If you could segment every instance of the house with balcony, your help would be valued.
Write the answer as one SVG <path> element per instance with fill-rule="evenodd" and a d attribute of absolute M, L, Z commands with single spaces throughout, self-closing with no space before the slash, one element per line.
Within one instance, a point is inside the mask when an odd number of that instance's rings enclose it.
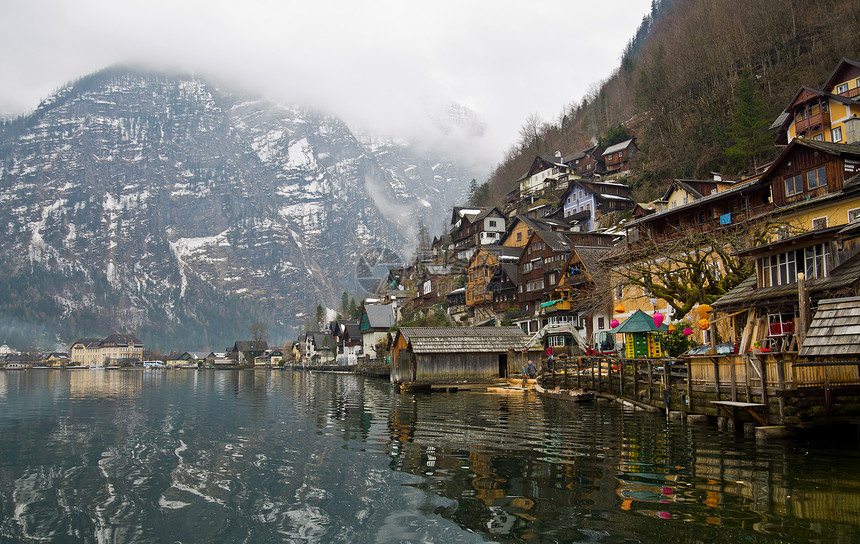
<path fill-rule="evenodd" d="M 608 147 L 603 153 L 603 157 L 605 165 L 605 175 L 611 175 L 622 174 L 630 169 L 630 162 L 638 152 L 638 148 L 635 142 L 635 138 L 630 139 Z"/>
<path fill-rule="evenodd" d="M 516 306 L 517 272 L 517 264 L 522 253 L 522 248 L 513 248 L 496 245 L 481 246 L 473 255 L 466 267 L 465 301 L 476 322 L 501 321 L 500 315 L 511 306 Z"/>
<path fill-rule="evenodd" d="M 613 249 L 609 247 L 575 245 L 562 269 L 560 279 L 554 288 L 545 295 L 545 301 L 541 303 L 541 312 L 546 318 L 546 325 L 567 325 L 573 328 L 579 336 L 591 345 L 600 342 L 600 333 L 608 331 L 613 312 L 608 273 L 604 271 L 599 261 Z M 547 328 L 546 341 L 547 346 L 552 348 L 555 355 L 562 353 L 573 354 L 570 350 L 577 342 L 564 327 L 555 328 Z"/>
<path fill-rule="evenodd" d="M 519 199 L 530 198 L 534 200 L 537 194 L 547 190 L 557 189 L 562 183 L 566 183 L 572 171 L 571 167 L 566 163 L 558 151 L 554 156 L 550 155 L 540 155 L 536 156 L 527 172 L 517 181 L 519 188 Z"/>
<path fill-rule="evenodd" d="M 477 247 L 490 244 L 497 244 L 502 238 L 506 229 L 505 215 L 496 207 L 479 210 L 477 214 L 468 213 L 463 215 L 458 224 L 455 239 L 455 249 L 458 259 L 467 259 L 471 257 Z"/>
<path fill-rule="evenodd" d="M 568 189 L 562 196 L 563 217 L 567 221 L 577 221 L 580 230 L 587 231 L 596 230 L 596 220 L 603 215 L 615 212 L 624 212 L 632 209 L 637 204 L 631 197 L 631 188 L 625 184 L 616 182 L 600 182 L 581 179 L 571 181 Z"/>
<path fill-rule="evenodd" d="M 540 231 L 534 231 L 518 262 L 518 304 L 523 317 L 514 322 L 527 332 L 534 333 L 538 331 L 547 323 L 548 317 L 558 318 L 563 314 L 544 311 L 541 304 L 549 300 L 549 295 L 556 287 L 565 264 L 574 248 L 580 245 L 587 246 L 612 247 L 615 237 L 610 235 L 593 233 Z M 564 310 L 564 315 L 572 315 L 569 310 Z"/>
<path fill-rule="evenodd" d="M 860 140 L 860 75 L 860 61 L 843 58 L 825 82 L 821 90 L 803 85 L 794 96 L 772 126 L 777 129 L 776 145 L 786 145 L 795 138 L 802 138 L 837 143 L 848 143 Z"/>

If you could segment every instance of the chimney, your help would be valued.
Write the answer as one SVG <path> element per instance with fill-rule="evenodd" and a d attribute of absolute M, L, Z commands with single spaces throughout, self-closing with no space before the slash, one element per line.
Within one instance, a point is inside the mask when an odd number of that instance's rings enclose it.
<path fill-rule="evenodd" d="M 850 144 L 860 144 L 860 119 L 856 114 L 844 122 L 845 141 Z"/>

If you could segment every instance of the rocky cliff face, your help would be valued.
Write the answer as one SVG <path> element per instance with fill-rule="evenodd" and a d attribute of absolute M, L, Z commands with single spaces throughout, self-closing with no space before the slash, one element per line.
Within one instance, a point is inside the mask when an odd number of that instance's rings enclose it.
<path fill-rule="evenodd" d="M 389 247 L 404 254 L 414 245 L 418 218 L 435 227 L 451 205 L 462 199 L 472 175 L 442 161 L 416 157 L 412 147 L 403 142 L 356 136 L 338 119 L 298 107 L 273 104 L 224 92 L 199 79 L 113 69 L 83 78 L 44 102 L 31 115 L 0 125 L 0 217 L 2 260 L 0 272 L 0 332 L 11 338 L 42 333 L 42 341 L 68 342 L 73 336 L 131 330 L 150 344 L 170 348 L 221 347 L 247 335 L 248 323 L 259 319 L 269 323 L 273 341 L 289 337 L 301 314 L 321 303 L 334 307 L 344 290 L 357 294 L 355 262 L 369 248 Z"/>

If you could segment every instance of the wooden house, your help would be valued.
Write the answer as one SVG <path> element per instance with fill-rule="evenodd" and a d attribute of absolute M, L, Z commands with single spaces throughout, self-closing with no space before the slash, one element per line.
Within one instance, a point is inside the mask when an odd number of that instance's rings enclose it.
<path fill-rule="evenodd" d="M 456 321 L 461 321 L 468 317 L 468 307 L 466 306 L 465 287 L 461 287 L 451 291 L 445 295 L 447 307 L 447 313 Z"/>
<path fill-rule="evenodd" d="M 596 145 L 567 157 L 563 158 L 563 162 L 569 166 L 573 174 L 583 177 L 591 177 L 595 175 L 602 175 L 606 170 L 603 154 L 605 150 L 601 145 Z"/>
<path fill-rule="evenodd" d="M 510 222 L 510 224 L 500 244 L 506 247 L 517 247 L 521 248 L 526 246 L 532 234 L 537 230 L 544 231 L 552 231 L 561 232 L 570 231 L 571 227 L 568 223 L 553 219 L 535 218 L 522 214 L 514 217 Z"/>
<path fill-rule="evenodd" d="M 580 337 L 592 345 L 599 341 L 599 333 L 608 331 L 613 312 L 608 273 L 606 273 L 598 261 L 612 250 L 608 247 L 577 246 L 573 249 L 562 270 L 560 281 L 541 305 L 542 311 L 546 317 L 547 325 L 551 325 L 568 323 L 575 328 Z M 557 335 L 547 334 L 547 346 L 556 348 L 573 346 L 571 335 L 561 334 Z"/>
<path fill-rule="evenodd" d="M 771 127 L 777 129 L 776 145 L 786 145 L 796 138 L 802 138 L 835 143 L 854 143 L 860 141 L 860 103 L 856 100 L 860 93 L 860 61 L 843 58 L 831 74 L 820 90 L 805 85 L 800 88 Z"/>
<path fill-rule="evenodd" d="M 562 270 L 573 249 L 578 245 L 587 246 L 612 247 L 614 236 L 596 233 L 534 231 L 518 262 L 518 303 L 523 316 L 515 322 L 526 331 L 532 333 L 539 331 L 547 322 L 545 312 L 542 312 L 541 304 L 546 302 L 560 279 Z"/>
<path fill-rule="evenodd" d="M 415 386 L 483 384 L 506 378 L 521 369 L 527 358 L 526 348 L 529 338 L 519 327 L 451 327 L 439 328 L 405 327 L 398 330 L 392 346 L 391 359 L 391 383 Z"/>
<path fill-rule="evenodd" d="M 606 175 L 619 174 L 630 170 L 630 162 L 639 150 L 635 142 L 635 138 L 630 139 L 619 143 L 606 148 L 603 154 L 603 158 L 605 163 Z"/>
<path fill-rule="evenodd" d="M 520 198 L 534 197 L 538 193 L 547 189 L 552 189 L 558 186 L 558 184 L 567 181 L 567 177 L 571 172 L 570 166 L 564 163 L 560 153 L 558 153 L 554 156 L 550 155 L 537 155 L 533 161 L 528 171 L 518 181 Z"/>
<path fill-rule="evenodd" d="M 497 207 L 483 209 L 476 215 L 464 215 L 460 223 L 455 242 L 455 249 L 458 258 L 468 259 L 479 246 L 490 244 L 496 244 L 501 240 L 506 229 L 506 222 L 504 214 Z"/>
<path fill-rule="evenodd" d="M 454 274 L 452 266 L 437 264 L 425 264 L 416 288 L 417 292 L 415 304 L 420 306 L 427 307 L 432 306 L 440 302 L 444 301 L 444 295 L 454 289 L 457 279 L 462 274 Z"/>
<path fill-rule="evenodd" d="M 466 281 L 466 306 L 474 308 L 488 305 L 491 314 L 495 310 L 494 305 L 498 299 L 494 295 L 498 292 L 503 291 L 509 295 L 516 293 L 516 277 L 511 280 L 510 275 L 505 273 L 502 267 L 503 264 L 516 265 L 522 253 L 522 248 L 514 248 L 495 245 L 481 247 L 470 259 L 465 271 Z M 509 299 L 505 297 L 500 300 Z"/>

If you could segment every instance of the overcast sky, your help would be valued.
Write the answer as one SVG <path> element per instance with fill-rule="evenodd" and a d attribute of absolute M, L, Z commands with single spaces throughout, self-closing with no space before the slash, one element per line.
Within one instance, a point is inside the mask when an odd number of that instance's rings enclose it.
<path fill-rule="evenodd" d="M 651 0 L 558 0 L 482 1 L 235 0 L 0 0 L 0 113 L 26 113 L 63 84 L 111 65 L 125 63 L 198 73 L 277 100 L 297 102 L 326 109 L 354 126 L 393 131 L 411 139 L 421 132 L 429 115 L 451 100 L 474 110 L 485 124 L 486 134 L 475 147 L 487 169 L 495 165 L 518 139 L 519 129 L 532 112 L 549 121 L 556 120 L 566 105 L 579 101 L 591 88 L 618 67 L 621 52 L 650 8 Z"/>

